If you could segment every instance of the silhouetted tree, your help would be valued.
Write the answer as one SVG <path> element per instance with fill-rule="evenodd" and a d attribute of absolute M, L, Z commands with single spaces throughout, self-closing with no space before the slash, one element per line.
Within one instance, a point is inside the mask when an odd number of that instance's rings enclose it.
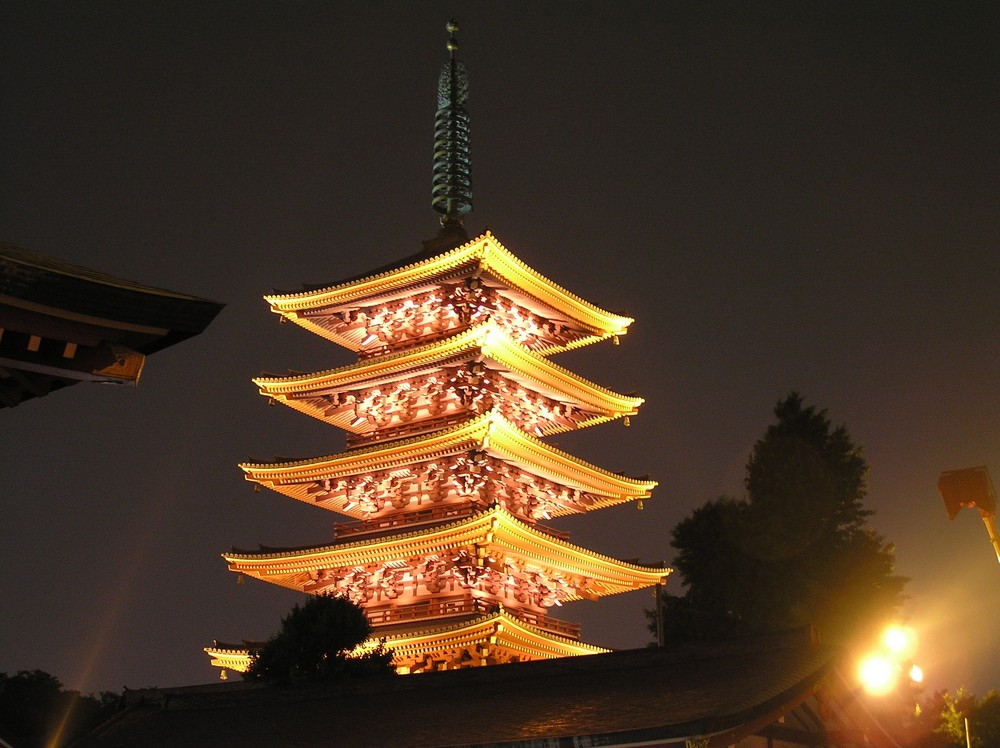
<path fill-rule="evenodd" d="M 97 696 L 81 695 L 78 691 L 64 689 L 59 679 L 44 671 L 18 671 L 12 677 L 0 672 L 0 738 L 17 748 L 60 748 L 107 719 L 114 711 L 119 699 L 117 694 L 105 692 Z"/>
<path fill-rule="evenodd" d="M 281 629 L 254 657 L 245 678 L 270 682 L 312 682 L 378 674 L 390 674 L 394 671 L 391 665 L 392 653 L 381 644 L 369 652 L 353 654 L 354 650 L 371 636 L 371 626 L 361 607 L 344 598 L 319 595 L 311 597 L 300 607 L 297 603 L 282 621 Z"/>
<path fill-rule="evenodd" d="M 866 524 L 872 513 L 862 505 L 867 489 L 868 464 L 843 425 L 834 429 L 824 410 L 804 406 L 800 396 L 793 392 L 775 406 L 776 420 L 754 446 L 747 465 L 745 500 L 723 497 L 701 506 L 674 528 L 671 545 L 678 551 L 672 566 L 681 574 L 686 590 L 682 596 L 669 595 L 664 602 L 666 639 L 675 640 L 715 637 L 743 631 L 769 631 L 809 624 L 816 625 L 826 640 L 845 644 L 864 630 L 880 625 L 900 607 L 905 579 L 894 574 L 894 547 Z"/>
<path fill-rule="evenodd" d="M 938 715 L 938 725 L 935 732 L 942 737 L 946 746 L 966 746 L 965 720 L 968 719 L 970 741 L 973 748 L 992 748 L 1000 745 L 1000 694 L 995 690 L 990 690 L 980 701 L 975 694 L 960 689 L 953 695 L 947 692 L 941 693 L 942 708 Z"/>
<path fill-rule="evenodd" d="M 974 748 L 993 748 L 1000 745 L 1000 694 L 995 690 L 991 690 L 980 700 L 972 693 L 959 688 L 955 693 L 940 691 L 933 694 L 920 708 L 914 722 L 912 738 L 905 744 L 914 748 L 966 748 L 965 719 L 969 724 L 969 741 Z"/>

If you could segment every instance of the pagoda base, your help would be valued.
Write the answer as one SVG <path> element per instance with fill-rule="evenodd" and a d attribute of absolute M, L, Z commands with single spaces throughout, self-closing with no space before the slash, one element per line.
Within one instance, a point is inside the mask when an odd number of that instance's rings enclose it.
<path fill-rule="evenodd" d="M 602 653 L 611 650 L 553 634 L 526 623 L 501 607 L 489 613 L 476 616 L 429 622 L 425 628 L 414 628 L 411 622 L 404 632 L 395 626 L 377 627 L 372 638 L 362 648 L 372 648 L 381 642 L 394 653 L 393 664 L 399 674 L 426 672 Z M 203 650 L 210 656 L 212 665 L 223 669 L 223 679 L 227 670 L 246 672 L 250 664 L 250 653 L 254 647 L 217 642 Z"/>

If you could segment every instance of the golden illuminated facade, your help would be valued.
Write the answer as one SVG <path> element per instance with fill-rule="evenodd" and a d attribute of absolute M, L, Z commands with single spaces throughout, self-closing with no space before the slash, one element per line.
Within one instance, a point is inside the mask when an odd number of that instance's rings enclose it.
<path fill-rule="evenodd" d="M 363 606 L 379 639 L 385 639 L 403 673 L 593 653 L 606 650 L 579 641 L 579 627 L 549 616 L 550 610 L 567 602 L 635 590 L 661 583 L 670 570 L 616 560 L 571 544 L 566 534 L 540 524 L 549 519 L 648 498 L 656 482 L 613 473 L 562 452 L 544 441 L 547 436 L 635 415 L 642 398 L 619 394 L 579 377 L 548 360 L 553 354 L 626 334 L 631 319 L 604 311 L 563 289 L 524 264 L 488 232 L 469 240 L 460 219 L 472 199 L 441 200 L 443 232 L 419 254 L 393 267 L 329 287 L 265 297 L 275 314 L 358 354 L 355 364 L 317 373 L 255 379 L 261 395 L 346 431 L 346 451 L 304 460 L 241 464 L 247 479 L 295 499 L 344 516 L 328 545 L 223 554 L 231 571 L 307 593 L 342 595 Z M 207 650 L 216 665 L 241 670 L 248 664 L 247 647 L 218 644 Z M 458 79 L 452 56 L 450 82 Z"/>

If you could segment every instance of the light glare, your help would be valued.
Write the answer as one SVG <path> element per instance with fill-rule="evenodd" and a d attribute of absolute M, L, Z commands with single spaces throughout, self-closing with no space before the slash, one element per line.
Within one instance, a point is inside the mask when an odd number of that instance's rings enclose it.
<path fill-rule="evenodd" d="M 883 636 L 883 642 L 889 651 L 895 656 L 900 659 L 904 659 L 910 657 L 915 649 L 915 635 L 911 629 L 902 626 L 894 625 L 886 629 Z"/>
<path fill-rule="evenodd" d="M 890 659 L 880 656 L 871 656 L 862 662 L 859 672 L 859 676 L 866 691 L 873 695 L 885 695 L 894 688 L 896 677 L 896 666 Z"/>

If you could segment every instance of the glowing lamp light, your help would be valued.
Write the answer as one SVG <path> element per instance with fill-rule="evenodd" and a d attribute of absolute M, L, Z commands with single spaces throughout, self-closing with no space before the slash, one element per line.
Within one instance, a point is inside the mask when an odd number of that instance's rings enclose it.
<path fill-rule="evenodd" d="M 888 694 L 896 685 L 898 669 L 895 662 L 883 656 L 870 656 L 862 662 L 859 669 L 859 676 L 863 686 L 868 693 L 877 696 Z"/>
<path fill-rule="evenodd" d="M 917 638 L 915 632 L 909 627 L 894 624 L 884 630 L 880 639 L 878 651 L 862 661 L 859 667 L 858 673 L 862 686 L 868 694 L 875 696 L 885 696 L 897 688 L 901 679 L 908 678 L 911 686 L 922 683 L 924 675 L 922 669 L 912 662 L 912 656 L 916 648 Z"/>
<path fill-rule="evenodd" d="M 912 629 L 901 626 L 895 625 L 890 627 L 883 633 L 883 643 L 897 660 L 906 659 L 911 658 L 916 648 L 916 636 Z"/>

